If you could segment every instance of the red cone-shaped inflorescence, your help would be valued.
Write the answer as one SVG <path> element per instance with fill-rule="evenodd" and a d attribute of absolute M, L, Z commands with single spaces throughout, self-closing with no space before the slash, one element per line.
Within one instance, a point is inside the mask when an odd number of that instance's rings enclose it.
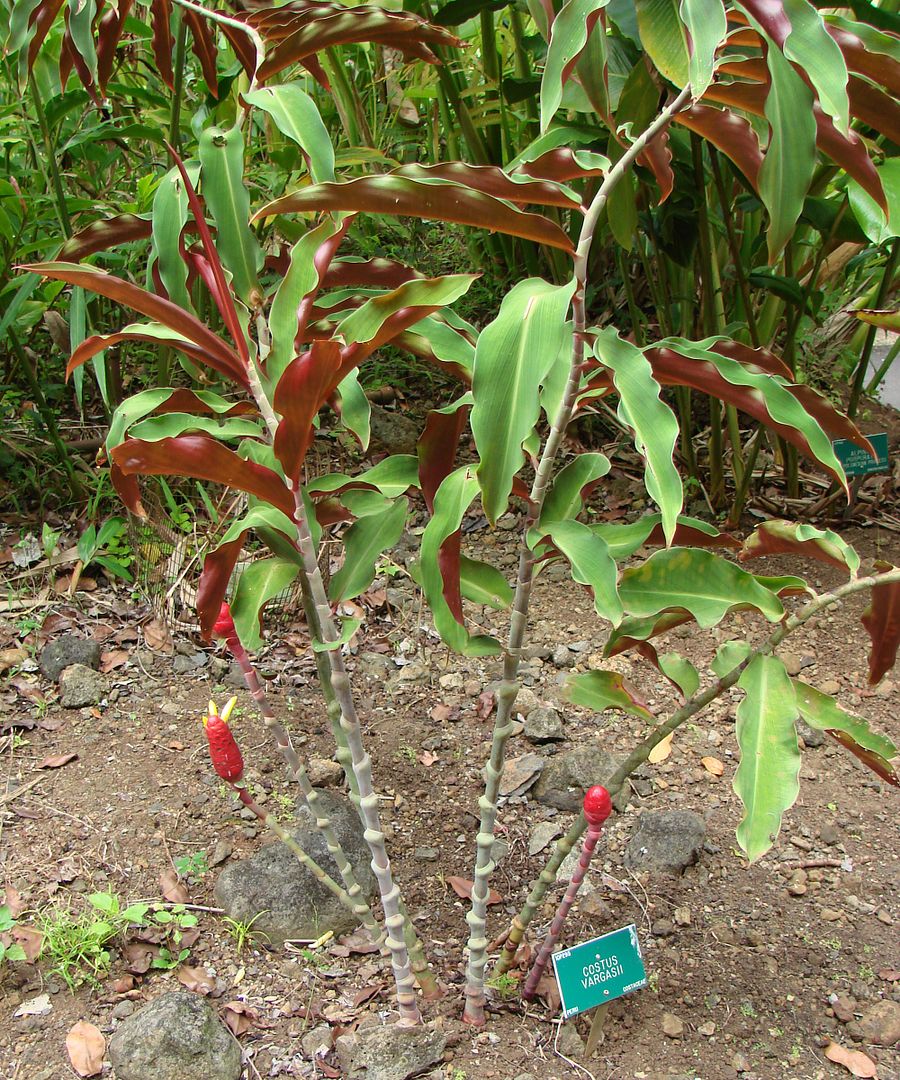
<path fill-rule="evenodd" d="M 609 817 L 612 809 L 611 798 L 606 788 L 601 785 L 593 785 L 585 794 L 583 808 L 586 819 L 590 825 L 599 826 Z"/>
<path fill-rule="evenodd" d="M 241 753 L 233 734 L 227 722 L 236 699 L 232 698 L 219 716 L 214 702 L 210 702 L 208 715 L 203 721 L 209 745 L 211 760 L 216 773 L 228 783 L 237 783 L 242 777 L 244 765 Z"/>
<path fill-rule="evenodd" d="M 229 642 L 233 639 L 237 641 L 237 633 L 228 602 L 223 602 L 221 606 L 219 614 L 213 626 L 213 634 L 215 637 L 222 638 Z"/>

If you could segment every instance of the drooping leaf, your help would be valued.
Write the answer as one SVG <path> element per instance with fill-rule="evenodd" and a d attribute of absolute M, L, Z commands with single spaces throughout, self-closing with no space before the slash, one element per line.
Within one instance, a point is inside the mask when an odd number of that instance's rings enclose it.
<path fill-rule="evenodd" d="M 889 158 L 875 168 L 881 181 L 888 206 L 888 217 L 874 198 L 854 180 L 848 181 L 848 192 L 851 208 L 857 221 L 870 240 L 874 243 L 881 244 L 900 234 L 900 158 Z M 900 329 L 900 319 L 895 318 L 893 324 L 875 323 L 896 330 Z M 857 312 L 857 317 L 870 321 L 863 312 Z M 889 313 L 879 313 L 883 316 Z"/>
<path fill-rule="evenodd" d="M 159 322 L 129 324 L 117 333 L 106 335 L 92 335 L 84 339 L 73 352 L 67 365 L 67 374 L 77 374 L 80 366 L 112 346 L 124 341 L 146 341 L 158 345 L 171 347 L 197 363 L 209 365 L 214 371 L 218 369 L 219 361 L 217 357 L 208 353 L 194 342 Z"/>
<path fill-rule="evenodd" d="M 549 537 L 557 549 L 564 554 L 570 564 L 574 580 L 591 588 L 597 613 L 615 625 L 621 621 L 623 608 L 617 593 L 617 568 L 603 540 L 586 525 L 574 520 L 551 521 L 534 530 L 535 539 Z"/>
<path fill-rule="evenodd" d="M 423 432 L 417 442 L 418 472 L 420 486 L 429 512 L 433 511 L 434 496 L 443 480 L 453 469 L 461 435 L 469 413 L 469 404 L 457 402 L 450 406 L 429 412 Z"/>
<path fill-rule="evenodd" d="M 869 683 L 876 684 L 895 665 L 900 644 L 900 582 L 873 586 L 870 603 L 862 617 L 862 622 L 871 639 L 871 647 L 869 659 Z M 881 562 L 878 566 L 878 570 L 895 569 Z"/>
<path fill-rule="evenodd" d="M 61 248 L 57 257 L 58 261 L 78 262 L 92 254 L 128 243 L 146 239 L 150 236 L 152 226 L 150 216 L 124 213 L 93 222 L 84 228 L 77 231 Z"/>
<path fill-rule="evenodd" d="M 179 475 L 220 483 L 257 496 L 275 506 L 290 517 L 295 509 L 293 498 L 281 478 L 273 470 L 244 459 L 207 435 L 184 435 L 152 443 L 127 439 L 111 451 L 111 458 L 124 475 Z"/>
<path fill-rule="evenodd" d="M 261 622 L 265 605 L 287 589 L 297 577 L 300 569 L 294 561 L 273 557 L 254 561 L 241 573 L 231 604 L 231 610 L 238 636 L 247 649 L 262 648 Z"/>
<path fill-rule="evenodd" d="M 228 440 L 248 437 L 263 438 L 263 431 L 260 422 L 242 418 L 219 419 L 178 412 L 169 412 L 159 416 L 153 416 L 135 423 L 129 431 L 131 437 L 145 441 L 154 441 L 178 436 L 186 432 L 203 432 L 218 439 Z"/>
<path fill-rule="evenodd" d="M 546 130 L 557 111 L 561 102 L 565 83 L 572 70 L 577 59 L 584 49 L 602 8 L 606 6 L 607 0 L 566 0 L 552 22 L 548 50 L 541 82 L 540 99 L 540 119 L 542 132 Z"/>
<path fill-rule="evenodd" d="M 625 617 L 618 627 L 613 629 L 608 638 L 604 651 L 604 656 L 614 656 L 633 648 L 638 649 L 644 655 L 656 662 L 642 647 L 649 639 L 667 632 L 669 630 L 694 620 L 692 614 L 684 608 L 674 607 L 648 617 Z"/>
<path fill-rule="evenodd" d="M 334 152 L 330 137 L 314 101 L 302 88 L 300 83 L 293 83 L 264 87 L 243 94 L 244 100 L 270 115 L 280 131 L 300 146 L 309 164 L 310 175 L 314 183 L 334 181 Z"/>
<path fill-rule="evenodd" d="M 757 656 L 743 672 L 737 684 L 746 694 L 738 707 L 735 733 L 742 758 L 734 776 L 733 787 L 744 807 L 744 815 L 737 831 L 738 842 L 752 863 L 762 857 L 772 846 L 780 830 L 783 813 L 795 802 L 799 791 L 800 756 L 795 726 L 799 712 L 794 687 L 780 660 L 771 656 Z"/>
<path fill-rule="evenodd" d="M 204 200 L 216 227 L 216 246 L 223 263 L 230 273 L 235 292 L 248 307 L 256 307 L 261 299 L 258 276 L 263 264 L 263 252 L 249 226 L 250 198 L 244 179 L 244 146 L 242 129 L 236 125 L 227 130 L 217 126 L 211 126 L 202 132 L 199 142 L 200 174 Z"/>
<path fill-rule="evenodd" d="M 337 385 L 338 404 L 342 425 L 354 434 L 364 452 L 368 449 L 371 432 L 371 405 L 359 380 L 358 371 L 352 371 Z"/>
<path fill-rule="evenodd" d="M 714 673 L 721 679 L 727 675 L 747 659 L 751 652 L 751 646 L 749 642 L 741 640 L 729 640 L 720 645 L 710 666 Z"/>
<path fill-rule="evenodd" d="M 504 201 L 449 181 L 420 181 L 386 174 L 381 176 L 365 177 L 343 183 L 313 185 L 269 203 L 256 213 L 254 220 L 280 214 L 319 211 L 351 211 L 449 221 L 525 238 L 572 253 L 572 241 L 555 222 L 536 214 L 519 210 Z"/>
<path fill-rule="evenodd" d="M 594 351 L 599 361 L 612 371 L 612 379 L 619 396 L 618 416 L 634 433 L 635 447 L 648 463 L 644 481 L 648 492 L 661 509 L 663 529 L 667 542 L 671 542 L 683 501 L 683 490 L 680 476 L 673 462 L 674 447 L 678 436 L 678 423 L 670 408 L 660 399 L 660 387 L 653 376 L 651 364 L 640 349 L 618 336 L 613 328 L 606 328 L 596 335 Z"/>
<path fill-rule="evenodd" d="M 313 437 L 313 422 L 319 410 L 336 388 L 340 380 L 341 349 L 337 341 L 314 341 L 307 352 L 291 361 L 277 385 L 274 400 L 274 407 L 281 416 L 274 442 L 275 452 L 287 475 L 294 481 L 298 479 L 306 454 Z"/>
<path fill-rule="evenodd" d="M 383 459 L 371 468 L 355 476 L 338 473 L 328 474 L 317 478 L 308 484 L 307 490 L 311 496 L 316 497 L 327 494 L 336 494 L 348 489 L 369 487 L 377 490 L 387 497 L 393 499 L 418 485 L 417 459 L 414 455 L 396 454 Z"/>
<path fill-rule="evenodd" d="M 576 209 L 580 202 L 571 192 L 552 180 L 519 173 L 511 173 L 496 166 L 470 165 L 460 162 L 451 162 L 432 165 L 409 164 L 395 169 L 391 175 L 408 178 L 418 182 L 457 183 L 475 191 L 519 205 L 532 205 L 555 206 L 565 209 Z"/>
<path fill-rule="evenodd" d="M 344 617 L 340 623 L 340 632 L 338 637 L 328 642 L 313 640 L 312 647 L 315 652 L 326 652 L 338 649 L 349 642 L 362 624 L 362 619 L 358 617 Z"/>
<path fill-rule="evenodd" d="M 864 309 L 855 312 L 856 317 L 861 321 L 877 327 L 895 332 L 900 332 L 900 310 L 878 310 Z"/>
<path fill-rule="evenodd" d="M 653 616 L 669 608 L 680 607 L 689 611 L 703 628 L 714 626 L 736 605 L 747 604 L 759 611 L 771 622 L 777 621 L 784 615 L 784 608 L 777 596 L 756 581 L 754 577 L 727 560 L 703 549 L 672 548 L 656 552 L 640 566 L 628 568 L 621 577 L 619 595 L 626 613 L 639 616 Z"/>
<path fill-rule="evenodd" d="M 565 521 L 577 516 L 584 507 L 584 501 L 600 479 L 610 471 L 611 464 L 605 455 L 598 453 L 582 453 L 564 466 L 556 475 L 544 502 L 541 513 L 541 528 L 555 521 Z"/>
<path fill-rule="evenodd" d="M 514 594 L 510 585 L 502 573 L 490 564 L 461 555 L 460 560 L 460 590 L 462 597 L 474 603 L 500 610 L 507 609 L 512 603 Z"/>
<path fill-rule="evenodd" d="M 851 576 L 855 576 L 861 562 L 856 551 L 832 530 L 822 530 L 810 525 L 778 520 L 770 520 L 760 525 L 745 541 L 740 558 L 743 561 L 762 556 L 789 553 L 803 555 L 850 570 Z"/>
<path fill-rule="evenodd" d="M 590 672 L 568 675 L 564 687 L 565 698 L 574 704 L 590 708 L 598 712 L 613 708 L 651 722 L 656 719 L 646 703 L 620 673 L 603 670 L 595 670 Z"/>
<path fill-rule="evenodd" d="M 181 253 L 182 238 L 188 218 L 188 199 L 180 171 L 174 166 L 162 177 L 154 195 L 151 218 L 151 274 L 147 283 L 151 286 L 157 275 L 167 298 L 180 308 L 192 313 L 193 307 L 187 284 L 188 278 L 188 266 Z M 192 183 L 196 184 L 199 179 L 199 162 L 189 161 L 184 164 Z"/>
<path fill-rule="evenodd" d="M 409 503 L 401 496 L 395 503 L 382 512 L 361 517 L 343 536 L 344 562 L 340 569 L 334 574 L 329 585 L 329 598 L 334 603 L 357 597 L 368 588 L 375 577 L 377 561 L 384 552 L 394 546 L 402 534 L 406 521 Z"/>
<path fill-rule="evenodd" d="M 565 320 L 575 285 L 574 280 L 565 286 L 553 286 L 540 279 L 531 278 L 518 283 L 503 299 L 497 318 L 482 330 L 476 347 L 471 425 L 480 460 L 477 471 L 485 514 L 493 524 L 506 511 L 513 481 L 524 460 L 523 445 L 531 433 L 540 415 L 540 388 L 554 364 L 568 364 L 567 347 L 571 342 L 571 329 Z"/>
<path fill-rule="evenodd" d="M 724 42 L 727 32 L 727 20 L 722 0 L 680 0 L 680 16 L 688 33 L 690 53 L 688 76 L 694 97 L 699 98 L 712 81 L 715 68 L 715 59 L 718 48 Z"/>
<path fill-rule="evenodd" d="M 679 13 L 679 0 L 634 0 L 641 43 L 655 66 L 664 77 L 680 88 L 688 84 L 690 69 L 690 54 L 685 26 Z"/>
<path fill-rule="evenodd" d="M 898 749 L 891 740 L 872 731 L 865 720 L 848 713 L 839 707 L 833 698 L 799 679 L 793 679 L 800 715 L 809 726 L 828 733 L 883 779 L 895 786 L 900 786 L 900 780 L 890 759 L 897 757 Z"/>
<path fill-rule="evenodd" d="M 213 627 L 219 615 L 222 603 L 225 601 L 233 572 L 246 540 L 247 531 L 240 531 L 236 536 L 224 542 L 220 542 L 215 549 L 205 556 L 203 566 L 198 583 L 195 605 L 197 610 L 201 636 L 207 642 L 211 641 Z"/>
<path fill-rule="evenodd" d="M 680 111 L 674 118 L 674 122 L 692 130 L 711 143 L 740 169 L 754 189 L 758 189 L 759 173 L 763 160 L 758 137 L 749 121 L 731 110 L 723 110 L 700 104 L 695 104 L 689 108 Z"/>
<path fill-rule="evenodd" d="M 662 514 L 646 514 L 630 524 L 593 524 L 590 529 L 606 542 L 614 559 L 619 562 L 632 555 L 642 546 L 659 546 L 667 543 L 662 530 Z M 728 533 L 721 532 L 707 522 L 684 515 L 678 515 L 672 543 L 680 547 L 740 548 L 740 542 Z"/>
<path fill-rule="evenodd" d="M 391 291 L 374 296 L 361 305 L 340 322 L 340 334 L 347 345 L 371 343 L 380 333 L 386 322 L 393 316 L 408 309 L 421 308 L 424 315 L 451 304 L 467 291 L 478 275 L 457 274 L 433 278 L 416 278 L 403 283 Z"/>
<path fill-rule="evenodd" d="M 684 699 L 692 698 L 699 688 L 700 682 L 699 674 L 691 662 L 676 652 L 659 655 L 659 665 L 660 669 L 669 681 L 679 688 Z"/>

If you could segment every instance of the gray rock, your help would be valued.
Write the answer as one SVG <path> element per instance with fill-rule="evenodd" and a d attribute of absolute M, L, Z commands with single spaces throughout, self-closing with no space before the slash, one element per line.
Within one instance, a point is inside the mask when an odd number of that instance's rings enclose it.
<path fill-rule="evenodd" d="M 431 1066 L 441 1061 L 446 1044 L 446 1036 L 436 1029 L 424 1026 L 401 1028 L 394 1024 L 359 1030 L 353 1034 L 340 1036 L 336 1041 L 337 1056 L 347 1080 L 406 1080 L 418 1076 Z"/>
<path fill-rule="evenodd" d="M 641 814 L 637 828 L 625 849 L 624 862 L 627 867 L 638 870 L 647 869 L 679 874 L 688 866 L 697 862 L 703 849 L 706 833 L 706 826 L 702 817 L 690 811 L 646 811 Z"/>
<path fill-rule="evenodd" d="M 97 642 L 70 634 L 65 634 L 51 642 L 42 649 L 38 662 L 41 673 L 49 680 L 56 682 L 65 668 L 75 664 L 83 665 L 89 668 L 98 669 L 100 664 L 101 648 Z"/>
<path fill-rule="evenodd" d="M 371 442 L 375 448 L 385 449 L 392 454 L 416 454 L 416 444 L 420 434 L 420 427 L 403 413 L 388 410 L 376 403 L 371 402 L 370 427 Z"/>
<path fill-rule="evenodd" d="M 555 709 L 546 707 L 539 707 L 530 711 L 525 721 L 524 728 L 524 737 L 534 743 L 541 743 L 564 740 L 566 736 L 561 717 Z"/>
<path fill-rule="evenodd" d="M 866 1042 L 885 1047 L 891 1047 L 900 1040 L 900 1004 L 887 998 L 877 1002 L 865 1010 L 859 1022 L 859 1026 Z"/>
<path fill-rule="evenodd" d="M 265 846 L 249 859 L 231 862 L 220 875 L 215 887 L 216 900 L 230 918 L 246 922 L 255 917 L 254 930 L 266 935 L 270 944 L 279 948 L 287 939 L 315 939 L 328 930 L 337 934 L 355 928 L 356 920 L 328 889 L 303 867 L 289 849 L 279 842 Z M 363 838 L 358 815 L 348 799 L 336 794 L 319 792 L 319 799 L 330 819 L 343 849 L 365 894 L 372 897 L 375 890 L 375 880 L 370 868 L 370 852 Z M 302 849 L 336 880 L 340 881 L 339 873 L 307 808 L 303 805 L 298 812 L 298 826 L 292 832 Z"/>
<path fill-rule="evenodd" d="M 553 840 L 562 833 L 562 826 L 556 821 L 544 821 L 537 824 L 532 831 L 529 839 L 528 848 L 529 855 L 533 856 L 544 850 L 549 844 Z"/>
<path fill-rule="evenodd" d="M 559 644 L 554 650 L 552 654 L 552 662 L 559 669 L 572 667 L 576 659 L 566 644 Z"/>
<path fill-rule="evenodd" d="M 581 809 L 585 790 L 594 784 L 601 784 L 613 774 L 620 763 L 619 759 L 605 750 L 598 742 L 588 742 L 569 751 L 559 754 L 549 759 L 532 792 L 540 803 L 575 813 Z M 619 801 L 614 799 L 614 805 L 619 806 Z"/>
<path fill-rule="evenodd" d="M 173 662 L 173 671 L 175 675 L 189 674 L 203 668 L 208 662 L 207 654 L 198 650 L 189 655 L 181 654 L 176 655 Z"/>
<path fill-rule="evenodd" d="M 815 748 L 823 745 L 825 741 L 825 734 L 820 730 L 813 728 L 801 719 L 798 718 L 795 722 L 797 733 L 807 747 Z"/>
<path fill-rule="evenodd" d="M 60 705 L 64 708 L 80 708 L 99 704 L 107 690 L 106 681 L 102 675 L 85 665 L 77 663 L 64 668 L 59 678 L 60 694 Z"/>
<path fill-rule="evenodd" d="M 209 1080 L 240 1080 L 242 1069 L 240 1046 L 220 1021 L 212 1007 L 198 995 L 181 992 L 163 994 L 122 1022 L 111 1039 L 109 1053 L 118 1080 Z"/>

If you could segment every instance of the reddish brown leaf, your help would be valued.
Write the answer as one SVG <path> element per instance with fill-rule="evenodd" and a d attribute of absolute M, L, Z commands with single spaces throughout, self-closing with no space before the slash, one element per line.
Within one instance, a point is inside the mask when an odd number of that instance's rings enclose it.
<path fill-rule="evenodd" d="M 121 950 L 129 972 L 138 975 L 146 974 L 150 970 L 154 956 L 159 952 L 158 947 L 138 941 L 133 941 L 125 944 Z"/>
<path fill-rule="evenodd" d="M 150 238 L 152 225 L 149 218 L 127 213 L 93 222 L 73 235 L 61 248 L 57 257 L 61 261 L 78 262 L 90 255 L 122 244 Z"/>
<path fill-rule="evenodd" d="M 365 212 L 449 221 L 525 238 L 572 253 L 573 247 L 570 239 L 558 225 L 546 218 L 519 210 L 505 202 L 479 191 L 474 191 L 456 183 L 432 184 L 389 175 L 365 177 L 343 183 L 328 183 L 309 186 L 268 204 L 255 214 L 255 219 L 272 217 L 278 214 L 321 210 Z"/>
<path fill-rule="evenodd" d="M 669 131 L 663 131 L 650 142 L 638 159 L 638 163 L 648 168 L 652 171 L 660 189 L 660 203 L 665 202 L 671 193 L 674 185 L 674 174 L 671 166 L 672 154 L 669 144 Z"/>
<path fill-rule="evenodd" d="M 123 995 L 132 991 L 136 986 L 135 978 L 130 974 L 114 979 L 112 986 L 115 993 Z"/>
<path fill-rule="evenodd" d="M 392 171 L 389 175 L 405 177 L 417 181 L 422 181 L 430 178 L 451 181 L 476 191 L 519 205 L 536 205 L 555 206 L 567 209 L 578 208 L 579 202 L 555 183 L 542 177 L 526 181 L 511 179 L 507 173 L 495 166 L 475 166 L 457 162 L 425 166 L 416 164 L 406 165 Z"/>
<path fill-rule="evenodd" d="M 18 693 L 27 698 L 38 703 L 42 703 L 46 701 L 46 697 L 35 683 L 23 675 L 17 675 L 7 679 L 7 685 L 15 689 Z"/>
<path fill-rule="evenodd" d="M 18 666 L 28 658 L 28 654 L 26 650 L 19 647 L 1 650 L 0 653 L 0 674 L 4 673 L 11 668 Z"/>
<path fill-rule="evenodd" d="M 550 180 L 562 183 L 594 176 L 604 175 L 604 170 L 597 167 L 587 167 L 579 163 L 577 153 L 566 147 L 548 151 L 532 161 L 524 162 L 512 170 L 513 175 L 519 173 L 541 179 Z"/>
<path fill-rule="evenodd" d="M 467 899 L 471 899 L 473 884 L 471 880 L 456 876 L 446 876 L 445 881 L 460 898 Z M 502 896 L 494 890 L 490 888 L 487 903 L 489 906 L 498 904 L 502 902 Z"/>
<path fill-rule="evenodd" d="M 726 532 L 721 532 L 714 536 L 710 535 L 695 527 L 684 523 L 677 523 L 672 541 L 672 545 L 685 547 L 722 548 L 739 549 L 742 545 L 735 537 Z M 666 544 L 661 522 L 654 526 L 644 543 L 647 546 L 662 546 Z"/>
<path fill-rule="evenodd" d="M 256 1011 L 241 1001 L 231 1001 L 222 1006 L 220 1014 L 224 1022 L 235 1037 L 239 1038 L 254 1027 L 259 1025 L 259 1018 Z"/>
<path fill-rule="evenodd" d="M 23 926 L 14 926 L 10 932 L 11 939 L 21 946 L 27 962 L 33 964 L 38 960 L 42 949 L 43 939 L 43 933 L 35 928 Z"/>
<path fill-rule="evenodd" d="M 385 984 L 375 984 L 364 988 L 356 993 L 353 999 L 352 1008 L 359 1008 L 379 995 L 385 988 Z"/>
<path fill-rule="evenodd" d="M 177 873 L 174 869 L 167 869 L 160 874 L 160 885 L 161 893 L 165 900 L 175 904 L 185 904 L 189 902 L 189 895 L 187 889 L 179 879 Z"/>
<path fill-rule="evenodd" d="M 862 622 L 870 637 L 872 644 L 869 660 L 869 683 L 876 684 L 895 665 L 900 644 L 900 582 L 886 585 L 876 585 L 872 590 L 870 603 L 862 617 Z M 885 570 L 886 564 L 879 564 L 879 571 Z"/>
<path fill-rule="evenodd" d="M 787 553 L 804 556 L 834 565 L 842 569 L 847 569 L 847 565 L 840 550 L 824 539 L 799 540 L 796 536 L 796 523 L 772 519 L 762 524 L 745 540 L 740 557 L 740 561 L 746 561 L 754 558 Z"/>
<path fill-rule="evenodd" d="M 884 53 L 868 50 L 861 39 L 854 33 L 826 23 L 826 29 L 839 45 L 849 70 L 860 74 L 887 88 L 896 96 L 900 96 L 900 67 L 894 59 Z"/>
<path fill-rule="evenodd" d="M 703 137 L 731 160 L 746 177 L 755 190 L 758 185 L 758 177 L 763 158 L 757 134 L 746 119 L 729 110 L 722 110 L 699 104 L 695 104 L 675 115 L 674 121 Z"/>
<path fill-rule="evenodd" d="M 206 19 L 193 9 L 182 8 L 180 13 L 190 29 L 192 50 L 200 62 L 204 80 L 212 97 L 218 99 L 218 84 L 216 59 L 217 55 L 217 48 L 214 36 Z"/>
<path fill-rule="evenodd" d="M 415 269 L 395 260 L 379 258 L 366 260 L 344 259 L 332 261 L 322 279 L 321 284 L 324 289 L 355 287 L 381 287 L 393 290 L 408 281 L 421 278 L 425 276 Z"/>
<path fill-rule="evenodd" d="M 208 363 L 221 373 L 247 387 L 246 369 L 237 353 L 195 317 L 170 301 L 94 267 L 64 262 L 49 262 L 23 266 L 22 269 L 84 288 L 88 291 L 102 295 L 163 324 L 196 344 L 204 354 L 211 358 Z"/>
<path fill-rule="evenodd" d="M 115 54 L 123 33 L 126 20 L 131 11 L 133 0 L 120 0 L 117 4 L 110 4 L 102 15 L 98 23 L 97 46 L 97 60 L 98 82 L 101 92 L 105 93 L 107 85 L 112 74 L 115 60 Z"/>
<path fill-rule="evenodd" d="M 701 763 L 706 771 L 714 776 L 719 777 L 723 775 L 725 766 L 721 760 L 712 756 L 706 756 L 701 758 Z"/>
<path fill-rule="evenodd" d="M 111 455 L 118 467 L 126 474 L 159 475 L 180 475 L 220 483 L 257 496 L 292 517 L 295 509 L 293 498 L 283 480 L 272 470 L 242 458 L 212 437 L 197 434 L 172 437 L 153 442 L 129 439 L 113 449 Z"/>
<path fill-rule="evenodd" d="M 152 49 L 156 65 L 156 69 L 162 79 L 169 89 L 174 91 L 174 75 L 171 61 L 175 51 L 175 43 L 172 36 L 170 23 L 171 17 L 171 0 L 151 0 L 150 7 L 152 34 Z"/>
<path fill-rule="evenodd" d="M 825 1057 L 847 1069 L 853 1076 L 865 1080 L 877 1080 L 877 1066 L 863 1051 L 850 1050 L 836 1043 L 832 1042 L 825 1047 L 824 1052 Z"/>
<path fill-rule="evenodd" d="M 78 755 L 75 751 L 56 755 L 49 755 L 43 759 L 37 766 L 38 769 L 58 769 L 78 759 Z"/>
<path fill-rule="evenodd" d="M 868 768 L 886 782 L 895 787 L 900 787 L 900 779 L 892 763 L 877 753 L 862 746 L 846 731 L 834 729 L 826 729 L 826 733 L 861 761 Z"/>
<path fill-rule="evenodd" d="M 430 767 L 439 762 L 439 759 L 438 755 L 430 751 L 424 751 L 420 754 L 418 759 L 423 766 Z"/>
<path fill-rule="evenodd" d="M 496 705 L 496 699 L 493 691 L 484 691 L 479 695 L 476 713 L 479 719 L 485 720 L 490 716 Z"/>
<path fill-rule="evenodd" d="M 200 967 L 192 967 L 181 963 L 176 972 L 176 979 L 189 990 L 204 996 L 213 992 L 216 988 L 216 978 L 205 969 Z"/>
<path fill-rule="evenodd" d="M 101 672 L 107 673 L 126 664 L 129 658 L 128 651 L 121 649 L 117 649 L 102 654 L 100 668 Z"/>
<path fill-rule="evenodd" d="M 208 643 L 212 638 L 212 630 L 226 596 L 229 583 L 247 536 L 246 529 L 234 540 L 220 545 L 205 557 L 202 571 L 199 579 L 195 604 L 199 619 L 201 636 Z"/>
<path fill-rule="evenodd" d="M 18 890 L 11 885 L 5 885 L 3 894 L 4 896 L 3 905 L 7 907 L 11 916 L 14 918 L 18 917 L 26 909 L 26 905 Z"/>
<path fill-rule="evenodd" d="M 337 341 L 314 341 L 309 351 L 291 361 L 279 380 L 275 393 L 274 406 L 282 416 L 274 441 L 274 451 L 289 478 L 297 482 L 309 446 L 313 437 L 313 422 L 319 411 L 334 391 L 341 377 L 341 350 Z"/>
<path fill-rule="evenodd" d="M 894 968 L 888 968 L 879 970 L 878 974 L 881 979 L 888 982 L 893 982 L 900 981 L 900 969 Z"/>
<path fill-rule="evenodd" d="M 72 1067 L 80 1077 L 92 1077 L 101 1073 L 103 1066 L 103 1059 L 106 1049 L 106 1041 L 99 1029 L 94 1025 L 80 1020 L 69 1031 L 66 1038 L 67 1053 Z"/>
<path fill-rule="evenodd" d="M 154 617 L 143 624 L 142 628 L 145 642 L 149 648 L 155 651 L 170 654 L 174 651 L 174 645 L 168 627 L 164 621 L 158 617 Z"/>
<path fill-rule="evenodd" d="M 546 1004 L 550 1012 L 555 1015 L 561 1007 L 561 1000 L 558 985 L 556 979 L 549 973 L 544 973 L 538 982 L 536 989 L 537 994 Z"/>

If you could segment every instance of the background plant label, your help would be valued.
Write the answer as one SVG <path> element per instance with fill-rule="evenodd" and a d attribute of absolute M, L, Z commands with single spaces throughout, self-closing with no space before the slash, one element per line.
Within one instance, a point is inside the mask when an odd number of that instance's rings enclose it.
<path fill-rule="evenodd" d="M 888 437 L 886 433 L 866 435 L 877 454 L 877 460 L 873 459 L 868 452 L 849 440 L 843 439 L 834 440 L 833 445 L 835 453 L 848 477 L 863 476 L 888 470 Z"/>
<path fill-rule="evenodd" d="M 554 969 L 560 992 L 564 1020 L 646 986 L 647 979 L 635 926 L 634 924 L 552 955 Z"/>

